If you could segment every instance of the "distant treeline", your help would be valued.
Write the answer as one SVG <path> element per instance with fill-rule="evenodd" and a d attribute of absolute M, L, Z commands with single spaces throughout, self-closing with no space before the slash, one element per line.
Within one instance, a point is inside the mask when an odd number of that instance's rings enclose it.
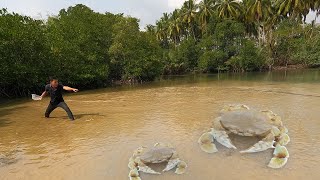
<path fill-rule="evenodd" d="M 41 92 L 49 76 L 55 76 L 61 79 L 63 83 L 83 89 L 103 87 L 112 83 L 151 81 L 163 74 L 180 74 L 194 72 L 241 71 L 250 71 L 266 69 L 271 69 L 275 66 L 285 66 L 293 64 L 301 64 L 307 66 L 320 65 L 320 28 L 316 27 L 315 23 L 305 25 L 305 18 L 311 9 L 319 13 L 319 1 L 306 0 L 294 2 L 283 0 L 246 0 L 242 1 L 222 0 L 203 0 L 197 5 L 194 0 L 189 0 L 184 3 L 183 7 L 163 16 L 155 25 L 148 25 L 145 31 L 139 30 L 139 20 L 122 14 L 98 13 L 83 5 L 78 5 L 61 10 L 57 16 L 52 16 L 45 20 L 37 20 L 14 13 L 10 13 L 5 9 L 0 10 L 0 97 L 15 97 L 26 96 L 34 92 Z"/>
<path fill-rule="evenodd" d="M 31 18 L 14 13 L 8 13 L 5 8 L 0 11 L 0 97 L 13 97 L 26 96 L 34 92 L 40 92 L 48 80 L 48 76 L 55 76 L 61 79 L 63 83 L 80 88 L 95 88 L 102 87 L 114 81 L 150 81 L 157 77 L 161 74 L 163 67 L 161 62 L 162 58 L 162 51 L 158 41 L 154 35 L 147 32 L 142 32 L 139 28 L 138 19 L 130 17 L 125 17 L 121 14 L 102 13 L 97 13 L 83 5 L 78 5 L 66 9 L 62 9 L 57 16 L 50 17 L 45 21 L 36 20 Z"/>

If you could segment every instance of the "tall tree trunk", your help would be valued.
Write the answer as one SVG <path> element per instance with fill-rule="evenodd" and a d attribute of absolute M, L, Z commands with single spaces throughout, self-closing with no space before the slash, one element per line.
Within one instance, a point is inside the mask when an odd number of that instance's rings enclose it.
<path fill-rule="evenodd" d="M 259 25 L 258 30 L 258 42 L 260 48 L 261 46 L 261 29 Z"/>
<path fill-rule="evenodd" d="M 262 45 L 265 45 L 266 43 L 266 38 L 265 27 L 263 24 L 262 31 Z"/>
<path fill-rule="evenodd" d="M 193 26 L 191 27 L 194 40 L 196 40 L 195 31 Z"/>

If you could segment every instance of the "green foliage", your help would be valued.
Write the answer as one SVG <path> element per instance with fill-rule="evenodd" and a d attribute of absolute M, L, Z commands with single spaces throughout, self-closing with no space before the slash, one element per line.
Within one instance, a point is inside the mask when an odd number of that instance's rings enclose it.
<path fill-rule="evenodd" d="M 306 66 L 319 66 L 320 64 L 320 28 L 318 28 L 306 27 L 307 31 L 309 29 L 308 33 L 303 36 L 298 37 L 294 38 L 294 44 L 292 45 L 292 49 L 290 57 L 293 64 L 302 64 Z"/>
<path fill-rule="evenodd" d="M 47 22 L 40 21 L 13 13 L 9 13 L 4 9 L 0 11 L 0 96 L 13 97 L 22 96 L 26 96 L 32 93 L 38 93 L 42 91 L 43 87 L 49 76 L 57 76 L 63 83 L 81 88 L 91 88 L 102 87 L 112 81 L 122 81 L 133 80 L 146 81 L 153 80 L 161 74 L 163 67 L 161 59 L 162 51 L 156 38 L 152 32 L 141 32 L 139 29 L 138 20 L 130 17 L 125 17 L 121 14 L 115 15 L 110 13 L 100 14 L 83 5 L 77 5 L 66 9 L 62 9 L 57 16 L 49 17 Z"/>
<path fill-rule="evenodd" d="M 57 17 L 52 17 L 48 20 L 47 29 L 48 45 L 50 48 L 51 59 L 52 63 L 46 68 L 50 69 L 51 73 L 63 79 L 64 83 L 72 85 L 77 85 L 81 87 L 96 86 L 101 86 L 106 82 L 109 74 L 108 61 L 108 54 L 106 53 L 111 44 L 112 30 L 109 25 L 114 23 L 113 17 L 110 18 L 102 14 L 96 13 L 87 7 L 82 5 L 76 5 L 78 6 L 68 8 L 67 10 L 62 9 Z"/>
<path fill-rule="evenodd" d="M 277 43 L 274 48 L 273 55 L 274 60 L 275 58 L 275 64 L 284 66 L 298 64 L 302 64 L 307 65 L 312 64 L 310 53 L 313 48 L 312 44 L 316 41 L 310 38 L 309 31 L 313 28 L 309 27 L 303 27 L 298 23 L 294 21 L 288 19 L 288 20 L 283 21 L 279 24 L 277 29 L 275 32 L 275 39 Z"/>
<path fill-rule="evenodd" d="M 182 41 L 180 45 L 176 47 L 171 49 L 168 56 L 168 61 L 166 61 L 165 68 L 165 73 L 170 74 L 179 74 L 194 71 L 197 66 L 198 62 L 199 52 L 198 48 L 196 46 L 196 41 L 192 38 Z"/>
<path fill-rule="evenodd" d="M 241 72 L 248 71 L 252 71 L 261 69 L 264 65 L 265 63 L 265 59 L 261 54 L 261 50 L 260 52 L 258 48 L 255 47 L 254 41 L 253 43 L 251 40 L 245 40 L 244 39 L 243 44 L 238 55 L 234 56 L 233 56 L 225 63 L 230 66 L 233 71 Z"/>
<path fill-rule="evenodd" d="M 45 29 L 41 21 L 34 20 L 28 17 L 9 13 L 4 9 L 0 11 L 0 80 L 0 94 L 3 96 L 22 96 L 27 94 L 31 88 L 35 88 L 40 84 L 39 80 L 44 81 L 47 74 L 45 67 L 47 63 L 50 63 L 48 59 L 48 49 L 46 45 Z"/>
<path fill-rule="evenodd" d="M 224 62 L 227 58 L 228 57 L 227 53 L 224 52 L 220 50 L 214 50 L 210 51 L 205 51 L 200 57 L 199 64 L 199 68 L 200 70 L 205 72 L 210 71 L 208 72 L 213 72 L 226 69 L 225 68 L 225 66 Z"/>
<path fill-rule="evenodd" d="M 198 45 L 201 49 L 202 54 L 200 56 L 199 65 L 199 69 L 205 72 L 210 71 L 210 72 L 222 70 L 230 69 L 234 71 L 249 71 L 258 69 L 264 65 L 264 59 L 259 56 L 258 49 L 252 41 L 245 37 L 245 29 L 244 24 L 229 20 L 227 20 L 217 24 L 213 36 L 209 36 L 202 39 Z"/>
<path fill-rule="evenodd" d="M 120 78 L 123 80 L 137 80 L 141 81 L 148 80 L 152 80 L 160 75 L 162 68 L 160 60 L 161 58 L 161 50 L 154 36 L 148 33 L 144 33 L 139 31 L 139 27 L 138 20 L 134 18 L 124 18 L 114 25 L 113 30 L 114 32 L 118 32 L 113 36 L 113 43 L 109 50 L 111 61 L 112 73 L 119 76 L 114 78 Z"/>

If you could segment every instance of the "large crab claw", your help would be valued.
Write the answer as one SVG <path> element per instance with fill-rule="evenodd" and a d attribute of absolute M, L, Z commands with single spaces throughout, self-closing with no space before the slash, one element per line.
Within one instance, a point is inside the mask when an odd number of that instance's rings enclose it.
<path fill-rule="evenodd" d="M 212 127 L 210 132 L 205 133 L 199 138 L 198 142 L 201 148 L 204 152 L 210 153 L 214 153 L 218 151 L 214 143 L 214 139 L 215 140 L 224 146 L 231 149 L 237 149 L 232 143 L 227 133 L 222 126 L 220 122 L 220 118 L 216 118 L 213 123 L 213 127 Z"/>
<path fill-rule="evenodd" d="M 160 173 L 155 171 L 142 162 L 139 157 L 135 157 L 137 158 L 130 158 L 129 160 L 128 167 L 132 170 L 136 169 L 137 170 L 145 173 L 152 174 L 162 174 Z"/>
<path fill-rule="evenodd" d="M 276 127 L 272 127 L 272 129 L 270 133 L 263 139 L 246 150 L 240 151 L 240 153 L 251 153 L 264 151 L 271 148 L 275 148 L 274 145 L 275 141 L 275 137 L 279 136 L 280 134 L 280 130 Z"/>
<path fill-rule="evenodd" d="M 275 148 L 273 155 L 275 155 L 274 156 L 269 163 L 268 167 L 273 168 L 280 168 L 284 166 L 286 164 L 289 157 L 289 153 L 285 146 L 286 145 L 290 142 L 290 138 L 289 137 L 286 133 L 288 132 L 286 128 L 284 127 L 283 127 L 279 129 L 275 127 L 273 127 L 270 134 L 269 134 L 261 141 L 260 141 L 250 148 L 244 151 L 241 151 L 241 153 L 245 153 L 258 152 L 266 150 L 270 148 Z M 276 147 L 274 147 L 274 144 L 276 144 Z"/>
<path fill-rule="evenodd" d="M 242 153 L 251 153 L 264 151 L 271 148 L 274 148 L 274 138 L 273 134 L 269 134 L 269 135 L 257 143 L 255 144 L 251 147 L 245 150 L 239 152 Z"/>
<path fill-rule="evenodd" d="M 169 160 L 167 165 L 163 171 L 163 172 L 172 170 L 172 169 L 176 167 L 176 169 L 175 173 L 178 174 L 183 174 L 185 171 L 187 167 L 187 164 L 183 161 L 180 160 L 177 153 L 174 153 L 172 157 Z"/>

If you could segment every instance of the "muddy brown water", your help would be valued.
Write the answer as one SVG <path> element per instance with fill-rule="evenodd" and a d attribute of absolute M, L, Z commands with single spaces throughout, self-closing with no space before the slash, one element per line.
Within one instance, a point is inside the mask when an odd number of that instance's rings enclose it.
<path fill-rule="evenodd" d="M 111 88 L 93 91 L 81 92 L 77 94 L 66 94 L 65 100 L 73 111 L 77 120 L 73 122 L 69 122 L 66 115 L 60 108 L 53 112 L 51 120 L 44 119 L 43 115 L 49 99 L 47 98 L 39 102 L 28 100 L 8 103 L 0 106 L 0 179 L 29 179 L 80 180 L 95 179 L 126 180 L 129 170 L 127 166 L 128 160 L 134 150 L 140 146 L 151 146 L 157 142 L 170 143 L 175 146 L 181 158 L 187 162 L 188 166 L 187 172 L 183 175 L 175 175 L 173 171 L 168 172 L 161 175 L 151 175 L 141 174 L 141 178 L 145 180 L 177 180 L 248 179 L 320 179 L 320 173 L 320 110 L 320 71 L 316 70 L 267 73 L 253 73 L 238 75 L 229 74 L 201 76 L 187 76 L 175 77 L 149 84 L 133 87 Z M 259 153 L 242 155 L 238 151 L 230 150 L 218 145 L 219 152 L 215 154 L 207 154 L 201 151 L 197 144 L 199 136 L 208 129 L 212 120 L 217 116 L 220 110 L 225 104 L 242 103 L 254 109 L 269 109 L 280 115 L 288 128 L 291 141 L 287 146 L 290 156 L 288 163 L 284 168 L 276 170 L 268 168 L 267 165 L 272 156 L 272 150 Z M 239 149 L 244 149 L 255 143 L 259 139 L 234 136 L 230 137 Z M 161 165 L 154 167 L 159 170 L 165 166 Z"/>

